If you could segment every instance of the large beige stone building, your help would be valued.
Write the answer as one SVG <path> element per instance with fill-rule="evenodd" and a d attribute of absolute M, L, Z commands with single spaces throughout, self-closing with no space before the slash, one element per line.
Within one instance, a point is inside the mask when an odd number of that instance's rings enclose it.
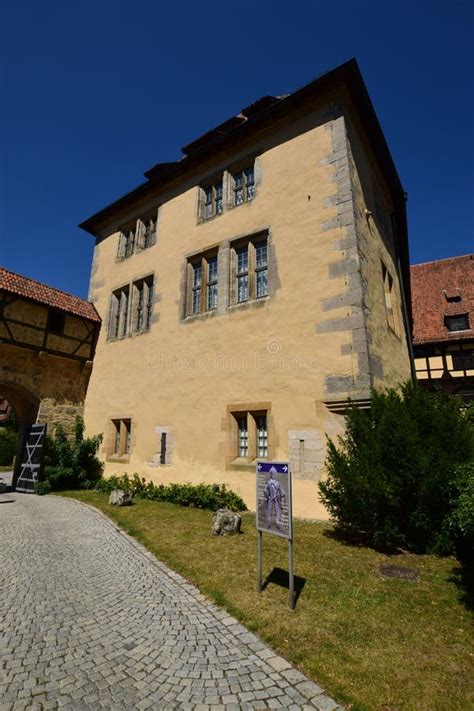
<path fill-rule="evenodd" d="M 325 517 L 317 496 L 317 481 L 323 476 L 327 437 L 342 432 L 342 414 L 350 399 L 366 407 L 372 387 L 393 386 L 410 377 L 409 334 L 409 272 L 404 191 L 356 63 L 353 59 L 292 94 L 280 97 L 266 96 L 183 148 L 184 158 L 174 163 L 159 163 L 145 174 L 147 181 L 80 225 L 96 238 L 89 294 L 103 320 L 84 412 L 89 433 L 104 433 L 102 456 L 108 473 L 137 472 L 157 482 L 223 482 L 241 495 L 251 509 L 255 504 L 255 464 L 261 457 L 292 461 L 294 510 L 298 516 Z"/>

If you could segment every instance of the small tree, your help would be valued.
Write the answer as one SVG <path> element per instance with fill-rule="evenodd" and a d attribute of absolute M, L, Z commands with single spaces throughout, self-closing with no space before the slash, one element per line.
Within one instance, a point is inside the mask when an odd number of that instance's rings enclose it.
<path fill-rule="evenodd" d="M 103 466 L 96 454 L 102 439 L 100 435 L 84 439 L 84 424 L 82 418 L 77 417 L 73 442 L 69 440 L 62 425 L 56 425 L 54 437 L 47 436 L 46 440 L 43 481 L 38 490 L 46 494 L 48 490 L 71 489 L 84 489 L 91 488 L 101 477 Z"/>
<path fill-rule="evenodd" d="M 373 392 L 370 410 L 350 409 L 346 416 L 346 430 L 336 444 L 328 440 L 327 480 L 319 484 L 320 498 L 338 527 L 347 531 L 363 533 L 370 544 L 378 546 L 400 546 L 416 551 L 450 552 L 454 550 L 453 526 L 448 521 L 454 505 L 453 493 L 456 489 L 456 468 L 474 457 L 474 440 L 472 424 L 459 399 L 440 392 L 432 394 L 416 383 L 408 382 L 397 391 Z"/>

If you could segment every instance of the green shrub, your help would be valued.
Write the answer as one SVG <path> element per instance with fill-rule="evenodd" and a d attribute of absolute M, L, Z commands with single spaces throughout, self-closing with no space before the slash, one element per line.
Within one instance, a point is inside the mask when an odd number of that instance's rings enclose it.
<path fill-rule="evenodd" d="M 130 478 L 128 474 L 126 474 L 119 476 L 114 475 L 106 478 L 101 478 L 96 482 L 95 487 L 96 490 L 106 493 L 110 493 L 114 490 L 120 489 L 126 491 L 132 491 L 134 495 L 141 493 L 145 490 L 146 483 L 144 478 L 140 478 L 138 474 L 134 473 Z"/>
<path fill-rule="evenodd" d="M 461 465 L 456 471 L 452 510 L 449 520 L 449 524 L 456 543 L 456 550 L 460 559 L 474 563 L 474 460 L 464 465 Z"/>
<path fill-rule="evenodd" d="M 400 547 L 419 552 L 451 553 L 455 547 L 455 532 L 450 517 L 455 505 L 457 470 L 474 456 L 473 426 L 459 399 L 442 393 L 431 394 L 416 383 L 409 382 L 401 387 L 400 392 L 392 390 L 383 393 L 373 392 L 370 410 L 350 409 L 346 416 L 346 430 L 336 444 L 328 440 L 328 480 L 319 484 L 320 498 L 338 527 L 348 532 L 363 534 L 369 544 L 377 546 Z"/>
<path fill-rule="evenodd" d="M 76 421 L 75 433 L 72 441 L 68 438 L 62 426 L 56 424 L 54 437 L 47 435 L 45 443 L 44 468 L 42 480 L 49 483 L 51 490 L 76 489 L 85 489 L 92 488 L 101 477 L 103 466 L 96 454 L 101 441 L 101 435 L 89 438 L 84 438 L 84 424 L 82 418 L 78 417 Z"/>
<path fill-rule="evenodd" d="M 130 478 L 127 474 L 100 479 L 97 483 L 95 488 L 99 491 L 109 493 L 115 489 L 122 489 L 126 491 L 131 491 L 135 494 L 144 498 L 159 501 L 165 501 L 183 506 L 214 510 L 221 508 L 227 508 L 234 511 L 246 511 L 247 507 L 241 498 L 234 492 L 219 484 L 184 484 L 156 485 L 141 478 L 135 473 Z"/>
<path fill-rule="evenodd" d="M 44 495 L 49 494 L 51 490 L 51 486 L 49 482 L 50 481 L 41 481 L 36 483 L 35 489 L 35 493 L 38 495 Z"/>
<path fill-rule="evenodd" d="M 18 432 L 12 428 L 6 427 L 0 427 L 0 466 L 10 466 L 12 463 L 14 458 L 17 453 L 18 445 Z"/>

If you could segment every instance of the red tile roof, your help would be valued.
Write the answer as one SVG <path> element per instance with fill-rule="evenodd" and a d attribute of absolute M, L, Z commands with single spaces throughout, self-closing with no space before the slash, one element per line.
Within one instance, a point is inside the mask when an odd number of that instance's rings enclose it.
<path fill-rule="evenodd" d="M 411 266 L 412 311 L 413 317 L 413 333 L 415 345 L 430 342 L 467 339 L 474 338 L 474 254 L 440 260 Z M 445 323 L 445 316 L 468 314 L 470 330 L 454 332 L 449 331 Z"/>
<path fill-rule="evenodd" d="M 0 267 L 0 290 L 15 294 L 24 298 L 67 312 L 94 322 L 100 322 L 101 320 L 93 304 L 85 300 L 41 283 L 37 281 L 10 271 L 4 268 Z"/>

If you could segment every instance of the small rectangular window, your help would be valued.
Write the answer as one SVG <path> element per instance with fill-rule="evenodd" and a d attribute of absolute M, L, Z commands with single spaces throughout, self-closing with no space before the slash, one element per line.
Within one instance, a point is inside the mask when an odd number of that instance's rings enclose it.
<path fill-rule="evenodd" d="M 115 339 L 124 337 L 128 335 L 129 323 L 129 288 L 128 285 L 113 292 L 111 296 L 109 316 L 108 339 Z"/>
<path fill-rule="evenodd" d="M 242 170 L 236 171 L 232 175 L 234 186 L 234 196 L 233 203 L 234 207 L 238 206 L 253 199 L 255 195 L 254 166 L 252 165 Z"/>
<path fill-rule="evenodd" d="M 126 242 L 125 257 L 129 257 L 133 255 L 135 251 L 137 229 L 136 225 L 126 230 Z"/>
<path fill-rule="evenodd" d="M 268 278 L 268 236 L 249 238 L 247 242 L 240 241 L 233 247 L 232 272 L 231 303 L 240 303 L 268 296 L 269 283 Z"/>
<path fill-rule="evenodd" d="M 259 415 L 256 417 L 257 433 L 257 456 L 264 458 L 268 456 L 268 440 L 267 421 L 266 415 Z"/>
<path fill-rule="evenodd" d="M 470 329 L 468 315 L 466 314 L 461 314 L 459 315 L 446 316 L 445 319 L 446 326 L 449 331 L 454 332 L 468 330 Z"/>
<path fill-rule="evenodd" d="M 156 217 L 152 217 L 145 221 L 145 228 L 144 243 L 143 248 L 145 249 L 155 244 L 156 243 L 157 221 Z"/>
<path fill-rule="evenodd" d="M 256 265 L 255 269 L 256 275 L 256 297 L 260 298 L 268 295 L 268 271 L 267 248 L 267 241 L 266 239 L 256 244 L 255 248 L 256 256 Z"/>
<path fill-rule="evenodd" d="M 111 456 L 122 457 L 130 454 L 131 450 L 131 419 L 127 418 L 122 419 L 112 419 L 112 432 L 111 451 L 110 452 Z"/>
<path fill-rule="evenodd" d="M 121 421 L 119 420 L 115 420 L 114 422 L 113 420 L 114 430 L 114 439 L 113 454 L 115 454 L 119 457 L 120 449 L 120 429 Z"/>
<path fill-rule="evenodd" d="M 453 366 L 453 370 L 474 370 L 474 350 L 465 350 L 467 351 L 451 352 Z"/>
<path fill-rule="evenodd" d="M 204 311 L 209 311 L 217 308 L 218 302 L 218 257 L 216 253 L 208 253 L 188 259 L 187 296 L 186 316 L 198 314 Z"/>
<path fill-rule="evenodd" d="M 208 292 L 207 297 L 207 309 L 213 309 L 217 307 L 217 266 L 218 268 L 217 255 L 208 259 L 207 262 L 208 273 L 207 277 L 207 288 Z"/>
<path fill-rule="evenodd" d="M 267 417 L 267 411 L 257 411 L 250 410 L 246 411 L 239 411 L 231 413 L 234 422 L 233 429 L 236 437 L 234 455 L 237 459 L 247 459 L 249 463 L 254 461 L 257 458 L 267 459 L 269 455 L 269 443 Z"/>
<path fill-rule="evenodd" d="M 248 276 L 248 246 L 244 246 L 236 250 L 237 262 L 236 278 L 237 280 L 237 301 L 240 303 L 248 300 L 249 295 L 248 284 L 249 281 Z"/>
<path fill-rule="evenodd" d="M 385 305 L 388 325 L 395 334 L 400 336 L 400 329 L 398 315 L 397 299 L 392 276 L 391 275 L 383 262 L 382 263 L 382 273 L 385 301 Z"/>
<path fill-rule="evenodd" d="M 156 209 L 153 213 L 142 218 L 138 218 L 135 222 L 122 228 L 119 234 L 119 241 L 117 255 L 118 259 L 129 258 L 134 254 L 155 244 L 156 242 L 157 220 L 158 213 Z"/>
<path fill-rule="evenodd" d="M 223 181 L 221 180 L 205 187 L 202 189 L 204 194 L 204 200 L 203 219 L 207 220 L 222 213 L 223 209 Z"/>
<path fill-rule="evenodd" d="M 134 282 L 135 318 L 134 316 L 133 331 L 137 333 L 148 330 L 150 330 L 154 296 L 154 278 L 151 276 L 144 279 Z"/>
<path fill-rule="evenodd" d="M 56 309 L 49 309 L 48 313 L 47 324 L 47 330 L 53 334 L 58 335 L 63 335 L 64 332 L 66 316 L 65 313 Z"/>
<path fill-rule="evenodd" d="M 248 437 L 247 416 L 243 415 L 238 417 L 238 445 L 239 457 L 247 457 L 249 446 Z"/>
<path fill-rule="evenodd" d="M 164 465 L 166 462 L 167 437 L 167 432 L 163 432 L 161 433 L 160 444 L 160 464 Z"/>
<path fill-rule="evenodd" d="M 193 314 L 200 312 L 201 308 L 201 296 L 202 274 L 202 266 L 200 262 L 193 265 L 193 275 L 192 298 L 192 310 Z"/>

